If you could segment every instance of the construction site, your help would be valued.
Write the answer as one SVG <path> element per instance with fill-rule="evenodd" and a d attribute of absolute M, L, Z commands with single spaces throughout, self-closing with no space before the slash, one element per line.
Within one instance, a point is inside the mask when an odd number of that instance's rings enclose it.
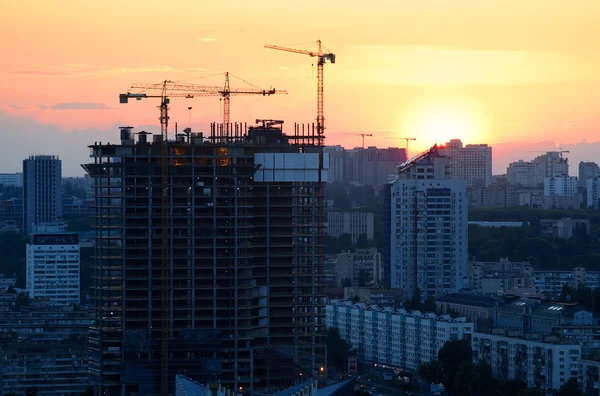
<path fill-rule="evenodd" d="M 170 97 L 191 97 L 211 91 L 207 87 L 170 83 L 132 85 L 137 88 L 160 90 L 156 95 L 130 92 L 120 95 L 121 103 L 148 98 L 160 99 L 160 135 L 122 126 L 118 144 L 97 142 L 90 146 L 91 163 L 81 165 L 94 181 L 95 202 L 95 266 L 93 273 L 94 324 L 90 330 L 90 372 L 96 395 L 174 394 L 176 373 L 200 383 L 217 383 L 241 394 L 273 393 L 311 378 L 322 382 L 326 376 L 324 268 L 324 187 L 327 180 L 328 154 L 323 152 L 322 79 L 320 75 L 317 124 L 294 124 L 291 133 L 285 133 L 282 120 L 256 120 L 255 125 L 236 123 L 211 123 L 209 133 L 195 133 L 189 127 L 168 137 Z M 227 87 L 210 92 L 227 98 L 234 92 Z M 275 90 L 250 92 L 269 96 Z"/>

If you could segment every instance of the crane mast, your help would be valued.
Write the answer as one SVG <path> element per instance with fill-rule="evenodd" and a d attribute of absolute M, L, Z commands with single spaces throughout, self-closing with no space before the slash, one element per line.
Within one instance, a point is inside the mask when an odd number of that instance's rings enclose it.
<path fill-rule="evenodd" d="M 324 53 L 323 50 L 321 40 L 317 40 L 318 51 L 310 51 L 301 50 L 273 45 L 265 45 L 265 48 L 306 55 L 318 58 L 317 65 L 317 131 L 320 136 L 324 135 L 325 128 L 324 105 L 324 65 L 328 59 L 331 63 L 335 63 L 336 59 L 336 55 L 330 52 Z"/>

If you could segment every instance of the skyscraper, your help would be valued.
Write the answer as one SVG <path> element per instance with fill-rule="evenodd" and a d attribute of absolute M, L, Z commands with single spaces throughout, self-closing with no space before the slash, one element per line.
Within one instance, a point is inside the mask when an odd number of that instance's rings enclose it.
<path fill-rule="evenodd" d="M 324 185 L 327 179 L 328 156 L 322 152 L 322 139 L 316 135 L 284 134 L 280 122 L 266 122 L 261 126 L 221 133 L 223 128 L 213 124 L 209 138 L 199 134 L 179 135 L 176 141 L 163 142 L 159 135 L 149 143 L 147 133 L 140 132 L 135 143 L 130 129 L 123 128 L 120 145 L 94 144 L 91 148 L 94 162 L 83 166 L 93 179 L 96 202 L 96 255 L 94 277 L 95 322 L 90 331 L 90 373 L 98 389 L 109 394 L 122 392 L 159 393 L 162 317 L 167 312 L 169 337 L 169 375 L 172 390 L 175 373 L 180 373 L 200 382 L 219 381 L 237 390 L 282 388 L 308 377 L 318 378 L 325 374 L 324 265 Z M 168 153 L 169 216 L 167 230 L 161 226 L 161 153 L 164 144 Z M 168 238 L 168 312 L 162 310 L 161 238 Z"/>
<path fill-rule="evenodd" d="M 384 256 L 390 269 L 384 272 L 390 276 L 389 283 L 392 288 L 402 288 L 409 297 L 419 288 L 422 298 L 456 291 L 464 286 L 467 276 L 467 198 L 465 181 L 450 179 L 450 168 L 449 159 L 443 148 L 432 147 L 398 169 L 398 178 L 389 187 L 390 198 L 385 200 L 385 233 L 390 242 L 386 248 L 390 250 Z"/>
<path fill-rule="evenodd" d="M 453 139 L 446 143 L 446 153 L 450 159 L 450 175 L 452 179 L 461 179 L 466 181 L 467 187 L 472 187 L 478 182 L 488 187 L 492 182 L 492 147 L 485 144 L 468 144 L 465 147 L 460 139 Z"/>
<path fill-rule="evenodd" d="M 23 226 L 26 234 L 30 232 L 33 225 L 45 222 L 55 222 L 62 216 L 61 195 L 61 162 L 57 156 L 43 155 L 31 156 L 23 161 L 23 183 L 24 209 Z"/>

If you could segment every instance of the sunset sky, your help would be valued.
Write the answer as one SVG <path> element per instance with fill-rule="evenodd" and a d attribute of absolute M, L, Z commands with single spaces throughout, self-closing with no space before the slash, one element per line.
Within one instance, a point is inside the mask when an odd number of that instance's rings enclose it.
<path fill-rule="evenodd" d="M 259 87 L 285 89 L 290 95 L 267 97 L 232 97 L 231 104 L 232 121 L 250 122 L 257 118 L 283 119 L 288 124 L 314 121 L 316 114 L 316 67 L 314 58 L 262 48 L 266 43 L 304 49 L 316 49 L 309 43 L 321 39 L 326 47 L 337 55 L 337 63 L 325 65 L 325 108 L 327 143 L 353 147 L 360 144 L 360 137 L 347 134 L 366 131 L 375 135 L 366 142 L 376 146 L 405 145 L 394 137 L 416 137 L 411 152 L 457 137 L 468 143 L 489 143 L 499 146 L 494 159 L 494 173 L 502 173 L 508 160 L 538 156 L 530 151 L 558 146 L 571 147 L 571 174 L 580 159 L 600 161 L 600 153 L 581 152 L 599 140 L 600 124 L 600 0 L 510 0 L 280 1 L 87 0 L 21 1 L 1 0 L 0 5 L 0 134 L 0 172 L 18 171 L 24 156 L 41 153 L 58 154 L 64 159 L 65 175 L 82 174 L 78 164 L 87 160 L 87 143 L 118 140 L 117 125 L 130 125 L 158 132 L 157 100 L 145 100 L 120 106 L 117 95 L 126 91 L 132 82 L 156 83 L 166 79 L 196 84 L 223 85 L 223 75 L 214 75 L 227 71 Z M 209 122 L 222 120 L 220 99 L 208 97 L 191 99 L 172 99 L 171 121 L 187 127 L 190 107 L 193 131 L 206 131 Z M 248 88 L 242 81 L 232 78 L 232 88 Z"/>

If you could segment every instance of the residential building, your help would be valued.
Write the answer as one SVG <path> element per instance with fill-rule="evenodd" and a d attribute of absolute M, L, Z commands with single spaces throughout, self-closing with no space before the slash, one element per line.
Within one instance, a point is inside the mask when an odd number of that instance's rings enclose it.
<path fill-rule="evenodd" d="M 437 359 L 438 353 L 446 341 L 465 339 L 470 339 L 473 329 L 473 323 L 467 322 L 464 317 L 452 318 L 448 315 L 438 316 L 432 313 L 410 312 L 388 308 L 382 308 L 375 305 L 355 304 L 348 301 L 333 300 L 328 302 L 326 309 L 326 322 L 328 328 L 338 328 L 341 338 L 349 342 L 358 352 L 358 357 L 360 361 L 371 363 L 379 363 L 395 367 L 407 369 L 417 369 L 419 364 L 429 362 Z"/>
<path fill-rule="evenodd" d="M 534 175 L 536 184 L 540 184 L 543 183 L 546 177 L 550 177 L 564 175 L 569 175 L 569 170 L 568 159 L 563 157 L 561 152 L 555 151 L 550 151 L 535 158 L 532 162 L 535 168 Z"/>
<path fill-rule="evenodd" d="M 343 279 L 350 279 L 354 286 L 365 286 L 360 284 L 361 272 L 366 281 L 376 283 L 380 280 L 382 268 L 381 261 L 381 255 L 376 248 L 369 248 L 367 249 L 358 249 L 354 252 L 343 252 L 337 255 L 336 276 L 336 284 L 340 285 Z"/>
<path fill-rule="evenodd" d="M 507 169 L 507 177 L 509 184 L 514 185 L 519 185 L 525 187 L 537 187 L 539 183 L 537 181 L 535 177 L 535 166 L 533 163 L 520 160 L 519 161 L 510 163 Z"/>
<path fill-rule="evenodd" d="M 588 208 L 592 208 L 597 210 L 600 209 L 600 177 L 591 178 L 587 179 L 586 203 Z"/>
<path fill-rule="evenodd" d="M 29 234 L 32 226 L 41 222 L 53 222 L 58 220 L 62 217 L 61 196 L 61 162 L 57 156 L 41 155 L 36 156 L 32 156 L 23 161 L 23 192 L 24 202 L 23 225 L 25 233 Z"/>
<path fill-rule="evenodd" d="M 0 383 L 0 394 L 26 394 L 28 388 L 37 388 L 39 395 L 78 395 L 86 391 L 88 386 L 88 329 L 92 322 L 91 313 L 82 309 L 74 310 L 69 307 L 56 307 L 31 304 L 26 307 L 13 306 L 0 309 L 0 374 L 2 379 Z"/>
<path fill-rule="evenodd" d="M 452 310 L 458 313 L 458 315 L 463 316 L 474 323 L 476 328 L 478 323 L 482 321 L 494 323 L 496 313 L 496 309 L 501 300 L 490 296 L 481 295 L 470 293 L 459 293 L 447 294 L 436 298 L 436 307 L 438 311 L 448 313 Z"/>
<path fill-rule="evenodd" d="M 451 139 L 445 146 L 447 154 L 450 159 L 450 174 L 452 179 L 458 179 L 465 180 L 468 188 L 473 187 L 477 182 L 481 182 L 485 186 L 492 184 L 492 147 L 485 144 L 468 144 L 465 147 L 460 139 Z"/>
<path fill-rule="evenodd" d="M 563 287 L 566 285 L 573 288 L 577 288 L 580 285 L 592 289 L 600 286 L 600 271 L 589 271 L 582 267 L 576 267 L 571 271 L 541 270 L 534 271 L 533 278 L 533 285 L 538 292 L 547 292 L 556 297 L 560 296 Z"/>
<path fill-rule="evenodd" d="M 6 187 L 22 187 L 23 185 L 23 174 L 21 173 L 0 173 L 0 185 L 4 185 Z"/>
<path fill-rule="evenodd" d="M 384 200 L 384 235 L 391 242 L 386 247 L 389 251 L 389 255 L 384 255 L 387 261 L 383 267 L 389 266 L 389 282 L 392 288 L 401 288 L 410 297 L 416 289 L 420 289 L 422 298 L 433 297 L 460 290 L 467 282 L 467 198 L 465 181 L 450 179 L 450 170 L 449 159 L 442 148 L 435 146 L 398 168 L 398 179 L 394 181 L 388 189 L 389 199 Z"/>
<path fill-rule="evenodd" d="M 236 124 L 234 132 L 221 125 L 212 124 L 209 135 L 187 133 L 170 142 L 141 131 L 135 140 L 131 128 L 121 128 L 121 144 L 95 144 L 90 147 L 92 162 L 83 166 L 93 180 L 96 203 L 96 257 L 93 272 L 94 323 L 90 330 L 90 378 L 98 392 L 160 394 L 161 342 L 163 329 L 170 333 L 168 372 L 170 393 L 175 391 L 175 374 L 180 373 L 202 383 L 217 380 L 228 387 L 258 390 L 282 389 L 300 380 L 298 371 L 270 370 L 279 367 L 299 367 L 307 377 L 322 378 L 325 359 L 324 231 L 325 223 L 324 187 L 327 180 L 328 154 L 322 152 L 323 137 L 315 133 L 304 134 L 297 128 L 290 134 L 284 133 L 282 122 L 266 121 L 247 129 Z M 161 190 L 161 158 L 164 151 L 171 166 L 164 168 L 170 189 Z M 160 205 L 163 191 L 168 193 L 169 205 Z M 168 315 L 168 328 L 163 328 L 163 315 Z"/>
<path fill-rule="evenodd" d="M 5 274 L 0 273 L 0 290 L 5 290 L 9 288 L 10 286 L 14 286 L 16 283 L 17 277 L 16 279 L 16 274 L 9 276 Z"/>
<path fill-rule="evenodd" d="M 568 342 L 581 345 L 582 358 L 596 359 L 600 358 L 600 327 L 597 321 L 592 319 L 593 320 L 585 322 L 589 324 L 575 324 L 558 326 L 553 329 L 553 334 Z"/>
<path fill-rule="evenodd" d="M 587 184 L 589 179 L 594 179 L 600 176 L 600 167 L 594 162 L 584 162 L 582 160 L 579 164 L 579 188 L 587 188 L 588 184 Z"/>
<path fill-rule="evenodd" d="M 562 218 L 560 219 L 540 219 L 540 234 L 544 237 L 568 239 L 572 237 L 578 230 L 589 235 L 590 231 L 590 219 L 582 219 Z"/>
<path fill-rule="evenodd" d="M 586 360 L 582 359 L 580 362 L 580 367 L 578 379 L 578 382 L 581 386 L 584 394 L 592 396 L 600 396 L 600 361 Z"/>
<path fill-rule="evenodd" d="M 504 208 L 521 206 L 532 207 L 544 207 L 545 202 L 543 189 L 528 187 L 524 187 L 519 184 L 510 184 L 507 179 L 501 179 L 486 187 L 479 183 L 468 189 L 468 193 L 469 207 L 478 208 Z"/>
<path fill-rule="evenodd" d="M 374 214 L 370 212 L 352 212 L 330 211 L 327 214 L 327 220 L 326 231 L 328 236 L 335 237 L 339 237 L 344 234 L 350 234 L 354 245 L 362 234 L 369 240 L 374 239 Z"/>
<path fill-rule="evenodd" d="M 396 309 L 402 307 L 405 300 L 405 296 L 403 290 L 399 289 L 388 289 L 364 287 L 344 287 L 343 299 L 350 301 L 358 297 L 361 303 L 369 305 L 376 305 L 380 307 L 391 307 Z"/>
<path fill-rule="evenodd" d="M 544 196 L 557 196 L 566 197 L 573 196 L 577 195 L 579 183 L 577 177 L 570 176 L 566 175 L 557 175 L 544 178 Z"/>
<path fill-rule="evenodd" d="M 504 379 L 519 379 L 527 383 L 529 388 L 537 388 L 544 392 L 555 392 L 571 378 L 578 378 L 581 355 L 581 345 L 567 344 L 556 342 L 545 342 L 541 340 L 531 340 L 511 337 L 504 335 L 488 334 L 475 332 L 472 339 L 473 361 L 475 363 L 481 360 L 485 361 L 491 366 L 494 377 Z"/>
<path fill-rule="evenodd" d="M 12 198 L 8 200 L 4 200 L 0 201 L 0 221 L 11 221 L 18 225 L 18 226 L 22 226 L 23 222 L 23 215 L 24 211 L 23 200 L 22 198 Z"/>
<path fill-rule="evenodd" d="M 345 175 L 344 171 L 345 167 L 345 149 L 341 146 L 338 145 L 334 146 L 327 146 L 323 148 L 323 152 L 329 154 L 328 182 L 333 183 L 339 181 L 345 181 Z"/>
<path fill-rule="evenodd" d="M 533 267 L 527 262 L 511 262 L 506 258 L 502 258 L 497 262 L 468 262 L 468 269 L 469 287 L 475 292 L 483 294 L 491 294 L 495 295 L 515 290 L 518 288 L 530 287 L 533 282 Z"/>
<path fill-rule="evenodd" d="M 38 298 L 47 299 L 51 305 L 67 305 L 80 303 L 80 248 L 77 233 L 64 233 L 46 234 L 36 233 L 31 235 L 31 243 L 26 244 L 26 288 L 30 298 Z"/>

